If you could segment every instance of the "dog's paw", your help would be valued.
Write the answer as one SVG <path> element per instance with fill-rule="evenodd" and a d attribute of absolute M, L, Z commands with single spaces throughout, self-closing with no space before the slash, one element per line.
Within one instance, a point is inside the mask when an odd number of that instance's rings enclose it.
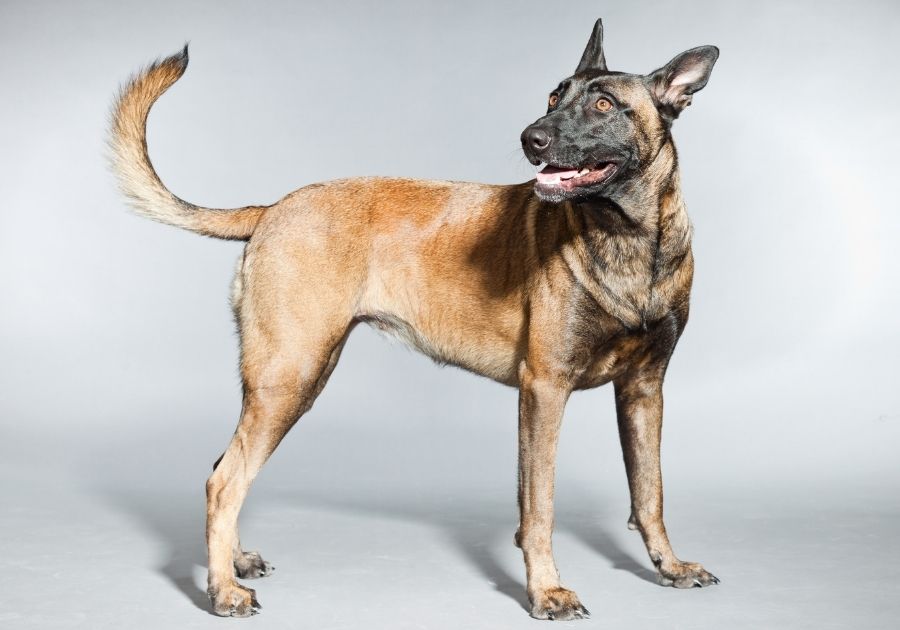
<path fill-rule="evenodd" d="M 238 578 L 245 579 L 252 579 L 269 576 L 274 571 L 275 567 L 263 559 L 258 552 L 252 551 L 250 552 L 245 552 L 238 558 L 234 562 L 235 571 Z"/>
<path fill-rule="evenodd" d="M 589 618 L 590 613 L 580 602 L 577 596 L 573 591 L 560 587 L 543 590 L 532 599 L 532 606 L 530 614 L 534 619 L 563 621 Z"/>
<path fill-rule="evenodd" d="M 214 614 L 225 617 L 247 617 L 257 614 L 262 607 L 257 600 L 255 590 L 244 587 L 233 581 L 220 588 L 209 588 L 208 593 Z"/>
<path fill-rule="evenodd" d="M 686 589 L 689 588 L 704 587 L 717 584 L 721 581 L 717 577 L 705 570 L 702 565 L 695 563 L 678 561 L 668 566 L 661 565 L 658 567 L 659 573 L 659 583 L 664 586 L 669 586 Z"/>

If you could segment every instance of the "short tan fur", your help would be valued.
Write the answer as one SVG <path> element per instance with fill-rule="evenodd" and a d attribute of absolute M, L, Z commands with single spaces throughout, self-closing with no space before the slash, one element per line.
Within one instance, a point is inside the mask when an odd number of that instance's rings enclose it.
<path fill-rule="evenodd" d="M 388 178 L 356 178 L 306 186 L 271 205 L 225 210 L 198 207 L 174 196 L 157 177 L 146 150 L 145 127 L 151 105 L 186 71 L 187 49 L 140 72 L 121 92 L 114 109 L 111 136 L 113 164 L 123 190 L 140 215 L 212 237 L 247 241 L 233 283 L 233 306 L 240 333 L 243 407 L 235 435 L 207 483 L 208 587 L 215 613 L 243 617 L 260 609 L 254 591 L 235 580 L 268 575 L 272 567 L 257 554 L 241 550 L 237 528 L 238 513 L 255 476 L 275 448 L 324 387 L 354 326 L 362 321 L 391 333 L 439 362 L 455 365 L 519 389 L 519 527 L 514 539 L 524 552 L 531 615 L 545 619 L 571 619 L 588 615 L 574 592 L 562 587 L 551 550 L 555 454 L 564 407 L 570 392 L 614 382 L 621 439 L 632 498 L 630 526 L 639 530 L 662 579 L 679 587 L 705 585 L 718 581 L 699 565 L 678 560 L 670 547 L 662 517 L 662 487 L 659 458 L 663 379 L 670 355 L 687 320 L 693 266 L 690 225 L 682 199 L 674 144 L 646 89 L 623 78 L 617 94 L 628 101 L 643 130 L 638 148 L 648 163 L 624 204 L 549 203 L 534 194 L 534 182 L 504 186 Z"/>

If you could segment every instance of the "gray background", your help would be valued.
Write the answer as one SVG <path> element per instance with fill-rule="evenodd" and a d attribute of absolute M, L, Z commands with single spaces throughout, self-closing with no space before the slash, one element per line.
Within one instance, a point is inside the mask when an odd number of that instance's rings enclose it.
<path fill-rule="evenodd" d="M 107 111 L 116 86 L 141 65 L 191 40 L 191 66 L 156 106 L 150 119 L 149 148 L 160 176 L 178 196 L 221 208 L 274 201 L 294 188 L 323 179 L 370 174 L 501 182 L 524 181 L 534 173 L 517 148 L 520 130 L 543 112 L 547 92 L 574 69 L 596 16 L 605 17 L 607 58 L 612 68 L 647 73 L 686 48 L 712 42 L 723 51 L 709 84 L 675 126 L 685 192 L 695 227 L 696 276 L 691 320 L 669 371 L 663 459 L 670 535 L 680 557 L 702 562 L 723 580 L 716 588 L 684 592 L 656 587 L 639 536 L 625 530 L 628 502 L 610 390 L 575 394 L 568 407 L 559 456 L 556 550 L 564 584 L 576 589 L 594 616 L 576 627 L 775 628 L 893 627 L 900 610 L 898 330 L 897 108 L 900 6 L 892 2 L 216 2 L 7 2 L 0 3 L 0 296 L 0 472 L 0 626 L 12 628 L 225 627 L 204 610 L 203 483 L 234 428 L 240 406 L 236 340 L 226 295 L 239 244 L 214 241 L 135 218 L 126 211 L 102 159 Z M 516 391 L 430 361 L 358 328 L 324 394 L 262 471 L 243 513 L 242 538 L 279 567 L 274 576 L 256 583 L 264 613 L 242 624 L 269 628 L 419 628 L 534 627 L 524 610 L 524 567 L 511 539 L 515 526 Z"/>

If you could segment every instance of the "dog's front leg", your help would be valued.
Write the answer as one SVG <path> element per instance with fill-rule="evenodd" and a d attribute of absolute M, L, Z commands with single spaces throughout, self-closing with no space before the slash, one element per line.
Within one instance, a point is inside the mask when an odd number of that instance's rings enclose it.
<path fill-rule="evenodd" d="M 663 519 L 663 497 L 660 458 L 661 431 L 663 414 L 662 377 L 663 369 L 629 374 L 615 382 L 615 395 L 620 436 L 631 495 L 631 512 L 629 527 L 640 531 L 651 559 L 658 570 L 663 584 L 683 588 L 708 585 L 718 583 L 718 579 L 703 568 L 700 564 L 680 561 L 675 555 L 669 541 Z"/>
<path fill-rule="evenodd" d="M 559 431 L 564 409 L 570 390 L 549 375 L 538 372 L 526 365 L 520 369 L 519 430 L 519 491 L 520 525 L 516 535 L 516 543 L 523 551 L 527 574 L 527 592 L 531 606 L 531 616 L 540 619 L 568 620 L 586 617 L 590 614 L 581 604 L 574 592 L 561 587 L 558 573 L 552 553 L 553 505 L 555 462 Z"/>

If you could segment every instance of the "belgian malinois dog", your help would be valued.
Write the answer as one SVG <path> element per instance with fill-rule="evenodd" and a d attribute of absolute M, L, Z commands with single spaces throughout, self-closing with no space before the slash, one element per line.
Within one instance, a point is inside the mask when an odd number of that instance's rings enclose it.
<path fill-rule="evenodd" d="M 589 615 L 574 592 L 562 587 L 551 549 L 555 458 L 563 410 L 571 391 L 614 383 L 618 422 L 631 496 L 630 528 L 639 530 L 662 583 L 681 588 L 718 583 L 700 564 L 678 560 L 670 546 L 663 520 L 660 444 L 663 403 L 662 386 L 667 364 L 687 321 L 692 278 L 691 227 L 682 197 L 671 124 L 708 80 L 719 50 L 711 45 L 690 49 L 647 76 L 608 71 L 602 46 L 602 23 L 598 20 L 576 71 L 550 92 L 547 113 L 525 129 L 520 138 L 527 160 L 542 167 L 535 179 L 515 186 L 389 178 L 354 178 L 305 186 L 273 204 L 227 210 L 198 207 L 175 196 L 161 183 L 148 156 L 144 127 L 152 104 L 185 72 L 188 50 L 154 63 L 130 81 L 115 103 L 111 132 L 112 160 L 122 187 L 138 214 L 215 238 L 247 241 L 233 284 L 232 303 L 240 335 L 243 406 L 236 432 L 207 482 L 208 593 L 216 615 L 244 617 L 259 611 L 255 592 L 234 579 L 267 576 L 273 568 L 256 553 L 241 550 L 236 520 L 252 481 L 281 440 L 322 391 L 354 326 L 362 321 L 393 334 L 440 363 L 455 365 L 519 389 L 519 526 L 514 539 L 524 554 L 532 617 L 565 621 Z"/>

